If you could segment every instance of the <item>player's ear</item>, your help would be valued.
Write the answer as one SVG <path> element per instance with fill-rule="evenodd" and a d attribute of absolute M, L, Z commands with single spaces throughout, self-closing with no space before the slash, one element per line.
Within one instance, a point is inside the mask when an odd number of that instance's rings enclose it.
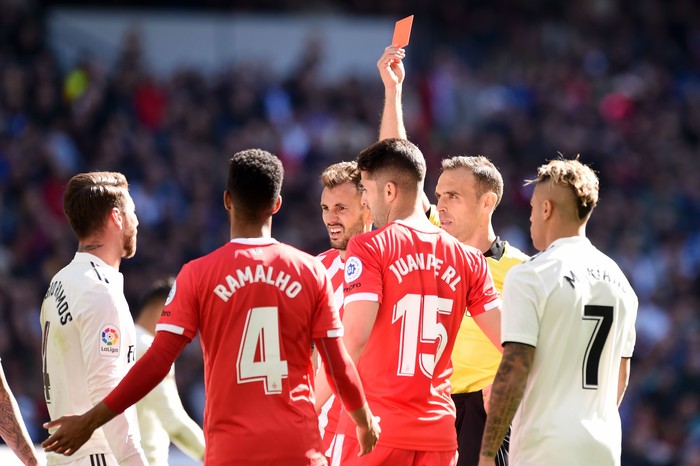
<path fill-rule="evenodd" d="M 371 230 L 372 219 L 372 215 L 370 210 L 367 206 L 363 206 L 362 217 L 362 219 L 364 227 L 364 231 L 366 232 Z"/>
<path fill-rule="evenodd" d="M 123 218 L 121 212 L 118 208 L 114 207 L 111 211 L 109 215 L 109 221 L 113 223 L 121 230 L 123 226 Z"/>
<path fill-rule="evenodd" d="M 282 203 L 282 197 L 280 196 L 278 196 L 277 200 L 276 200 L 272 210 L 272 213 L 273 215 L 277 213 L 281 207 Z"/>
<path fill-rule="evenodd" d="M 481 197 L 481 205 L 486 211 L 493 212 L 498 198 L 496 194 L 492 192 L 485 192 Z"/>
<path fill-rule="evenodd" d="M 224 205 L 227 211 L 231 212 L 233 207 L 231 198 L 230 194 L 226 189 L 223 196 L 224 204 Z"/>
<path fill-rule="evenodd" d="M 384 186 L 383 190 L 384 196 L 387 201 L 393 201 L 396 196 L 397 192 L 397 187 L 395 183 L 390 181 L 387 181 Z"/>
<path fill-rule="evenodd" d="M 545 220 L 549 220 L 551 217 L 553 213 L 554 205 L 552 201 L 548 199 L 547 199 L 542 202 L 541 206 L 542 212 L 542 218 Z"/>

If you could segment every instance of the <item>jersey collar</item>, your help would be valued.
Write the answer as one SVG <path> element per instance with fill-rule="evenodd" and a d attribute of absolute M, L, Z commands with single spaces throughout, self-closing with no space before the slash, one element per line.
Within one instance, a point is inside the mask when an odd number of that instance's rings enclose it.
<path fill-rule="evenodd" d="M 497 236 L 494 242 L 488 250 L 484 254 L 485 257 L 490 257 L 498 262 L 503 256 L 505 251 L 505 241 L 502 240 Z"/>
<path fill-rule="evenodd" d="M 248 245 L 254 245 L 258 246 L 274 244 L 278 243 L 277 239 L 264 237 L 260 237 L 258 238 L 233 238 L 229 241 L 232 243 Z"/>
<path fill-rule="evenodd" d="M 564 244 L 572 244 L 583 243 L 588 245 L 592 244 L 588 238 L 584 236 L 573 236 L 567 237 L 559 238 L 553 241 L 547 249 L 550 249 L 556 246 Z"/>
<path fill-rule="evenodd" d="M 412 223 L 406 221 L 402 219 L 396 219 L 391 223 L 396 223 L 421 232 L 428 233 L 433 233 L 441 231 L 442 229 L 432 224 L 424 225 L 425 224 L 420 225 L 416 225 Z"/>
<path fill-rule="evenodd" d="M 74 259 L 75 262 L 88 263 L 94 263 L 102 267 L 108 267 L 110 270 L 115 268 L 109 265 L 97 256 L 88 252 L 76 252 Z"/>

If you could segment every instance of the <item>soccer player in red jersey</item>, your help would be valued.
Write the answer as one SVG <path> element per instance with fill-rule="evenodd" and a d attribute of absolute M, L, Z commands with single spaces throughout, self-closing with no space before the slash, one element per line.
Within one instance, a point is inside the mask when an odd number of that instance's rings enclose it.
<path fill-rule="evenodd" d="M 343 442 L 342 465 L 455 465 L 457 457 L 457 441 L 454 426 L 456 410 L 451 399 L 448 379 L 452 372 L 450 354 L 466 307 L 487 336 L 498 337 L 500 325 L 500 302 L 483 256 L 478 250 L 463 245 L 443 230 L 431 224 L 424 213 L 422 199 L 425 165 L 424 157 L 415 145 L 403 139 L 385 139 L 364 150 L 357 158 L 363 187 L 363 201 L 369 206 L 376 230 L 351 238 L 347 249 L 344 278 L 344 341 L 364 383 L 368 402 L 382 423 L 382 437 L 372 455 L 362 458 L 355 456 L 360 447 L 343 413 L 340 417 L 337 442 Z M 328 395 L 328 389 L 319 382 L 317 406 Z"/>
<path fill-rule="evenodd" d="M 362 202 L 360 176 L 356 161 L 336 163 L 326 168 L 321 175 L 320 180 L 323 187 L 320 202 L 323 222 L 328 231 L 331 248 L 317 256 L 325 267 L 333 289 L 333 299 L 342 320 L 343 310 L 343 277 L 347 244 L 353 236 L 371 230 L 371 217 L 368 209 Z M 323 452 L 332 465 L 333 454 L 339 457 L 341 450 L 335 448 L 334 438 L 342 405 L 336 397 L 332 397 L 323 405 L 319 418 L 319 426 L 322 434 Z"/>
<path fill-rule="evenodd" d="M 66 416 L 50 423 L 48 427 L 62 426 L 43 443 L 46 450 L 71 455 L 89 436 L 91 432 L 146 394 L 163 378 L 182 349 L 199 331 L 205 363 L 206 401 L 204 428 L 206 444 L 205 465 L 251 465 L 274 464 L 313 466 L 328 464 L 322 453 L 309 372 L 312 338 L 321 354 L 328 378 L 357 427 L 361 455 L 371 452 L 379 435 L 379 428 L 368 407 L 357 372 L 340 340 L 343 330 L 337 311 L 332 304 L 332 290 L 324 269 L 315 258 L 271 238 L 271 221 L 281 204 L 282 165 L 278 158 L 265 151 L 255 149 L 236 153 L 230 161 L 228 184 L 223 198 L 231 224 L 231 241 L 215 251 L 183 266 L 167 301 L 152 346 L 117 387 L 101 402 L 81 416 Z"/>

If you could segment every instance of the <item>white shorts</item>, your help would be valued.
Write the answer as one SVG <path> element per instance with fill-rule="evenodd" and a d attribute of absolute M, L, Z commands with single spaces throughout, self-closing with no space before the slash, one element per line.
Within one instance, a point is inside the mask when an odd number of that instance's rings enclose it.
<path fill-rule="evenodd" d="M 73 461 L 65 463 L 61 463 L 60 466 L 119 466 L 118 462 L 112 453 L 105 453 L 101 454 L 92 454 L 78 458 Z M 48 462 L 49 466 L 54 463 Z"/>

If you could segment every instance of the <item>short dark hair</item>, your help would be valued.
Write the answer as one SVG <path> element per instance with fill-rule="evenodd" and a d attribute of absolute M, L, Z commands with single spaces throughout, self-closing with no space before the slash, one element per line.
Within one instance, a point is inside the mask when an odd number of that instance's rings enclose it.
<path fill-rule="evenodd" d="M 405 139 L 389 138 L 375 143 L 363 150 L 359 155 L 357 161 L 358 168 L 362 171 L 368 172 L 369 176 L 373 178 L 379 175 L 386 176 L 389 180 L 404 188 L 415 189 L 419 183 L 423 183 L 426 173 L 426 164 L 423 155 L 416 145 Z"/>
<path fill-rule="evenodd" d="M 443 172 L 460 168 L 466 168 L 474 177 L 476 182 L 477 196 L 480 197 L 487 192 L 492 192 L 498 196 L 494 208 L 498 206 L 503 196 L 504 186 L 502 175 L 492 162 L 488 158 L 481 155 L 473 156 L 467 156 L 461 155 L 447 158 L 442 160 L 441 165 Z"/>
<path fill-rule="evenodd" d="M 235 153 L 230 160 L 227 186 L 227 190 L 231 197 L 231 201 L 239 216 L 248 221 L 257 221 L 269 214 L 280 194 L 284 173 L 281 161 L 274 155 L 261 149 L 250 149 Z"/>
<path fill-rule="evenodd" d="M 155 281 L 142 297 L 136 314 L 139 316 L 148 305 L 157 300 L 164 303 L 169 295 L 175 281 L 174 276 Z"/>
<path fill-rule="evenodd" d="M 347 183 L 352 184 L 357 188 L 359 193 L 361 182 L 360 172 L 355 161 L 344 161 L 331 165 L 325 169 L 321 175 L 320 180 L 323 187 L 326 188 L 331 189 Z"/>
<path fill-rule="evenodd" d="M 79 239 L 85 238 L 99 231 L 104 227 L 107 216 L 114 207 L 122 211 L 125 207 L 128 190 L 128 182 L 123 174 L 116 172 L 90 172 L 78 174 L 72 177 L 68 184 L 64 197 L 64 212 L 73 230 Z"/>

